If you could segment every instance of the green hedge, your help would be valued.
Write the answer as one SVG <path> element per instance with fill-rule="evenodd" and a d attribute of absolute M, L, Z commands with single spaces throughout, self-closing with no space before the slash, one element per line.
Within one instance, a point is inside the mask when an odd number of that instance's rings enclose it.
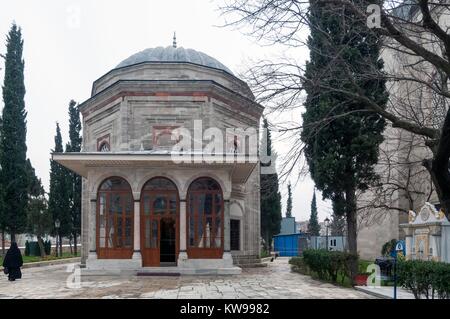
<path fill-rule="evenodd" d="M 291 258 L 290 263 L 299 270 L 304 273 L 311 271 L 316 274 L 319 279 L 324 280 L 331 281 L 336 284 L 339 276 L 342 278 L 351 278 L 350 267 L 351 261 L 357 260 L 358 256 L 345 252 L 335 251 L 329 251 L 322 249 L 317 250 L 313 249 L 308 249 L 303 252 L 303 258 Z"/>
<path fill-rule="evenodd" d="M 48 240 L 44 242 L 44 247 L 45 253 L 46 255 L 50 255 L 51 253 L 51 242 L 52 241 Z"/>
<path fill-rule="evenodd" d="M 309 270 L 306 264 L 304 263 L 303 258 L 304 257 L 291 257 L 293 258 L 289 259 L 289 264 L 291 264 L 292 268 L 293 271 L 306 275 L 310 275 Z"/>
<path fill-rule="evenodd" d="M 40 248 L 38 242 L 29 242 L 28 239 L 25 243 L 25 248 L 24 255 L 27 256 L 41 256 Z M 46 255 L 50 255 L 51 251 L 51 242 L 52 241 L 48 240 L 43 242 L 44 246 L 45 253 Z"/>
<path fill-rule="evenodd" d="M 405 288 L 410 290 L 414 295 L 416 299 L 420 299 L 424 297 L 427 299 L 433 299 L 436 297 L 440 299 L 450 299 L 450 264 L 441 262 L 415 260 L 409 261 L 399 260 L 397 268 L 397 274 L 398 284 Z"/>

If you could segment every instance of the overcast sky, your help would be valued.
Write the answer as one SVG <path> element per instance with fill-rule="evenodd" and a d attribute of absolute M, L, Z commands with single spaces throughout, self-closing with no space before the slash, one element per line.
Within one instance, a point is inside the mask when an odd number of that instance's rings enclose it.
<path fill-rule="evenodd" d="M 25 43 L 24 47 L 27 120 L 27 135 L 28 155 L 47 191 L 49 183 L 50 152 L 54 145 L 55 123 L 59 121 L 65 145 L 68 137 L 68 104 L 71 98 L 81 103 L 89 98 L 93 81 L 103 75 L 129 56 L 146 48 L 172 45 L 173 31 L 176 31 L 178 46 L 195 49 L 204 52 L 220 61 L 238 75 L 244 72 L 252 60 L 267 58 L 279 55 L 285 48 L 263 46 L 252 39 L 244 35 L 242 31 L 219 27 L 224 21 L 219 12 L 217 2 L 206 0 L 162 0 L 158 1 L 130 0 L 122 1 L 100 0 L 16 0 L 3 1 L 0 12 L 0 53 L 5 53 L 5 39 L 13 21 L 21 27 Z M 311 201 L 314 184 L 309 178 L 303 178 L 293 189 L 293 214 L 297 220 L 305 220 L 309 218 Z M 318 194 L 319 217 L 320 221 L 331 214 L 330 204 L 320 200 L 322 195 Z M 289 142 L 275 139 L 274 146 L 280 156 L 290 147 Z M 281 185 L 284 216 L 287 196 L 286 185 Z M 284 114 L 290 120 L 301 120 L 301 112 Z M 303 50 L 295 53 L 300 62 L 308 58 L 308 52 Z M 4 64 L 1 60 L 0 80 L 3 84 Z M 291 176 L 292 183 L 297 180 L 297 176 Z M 0 105 L 3 109 L 3 100 Z"/>

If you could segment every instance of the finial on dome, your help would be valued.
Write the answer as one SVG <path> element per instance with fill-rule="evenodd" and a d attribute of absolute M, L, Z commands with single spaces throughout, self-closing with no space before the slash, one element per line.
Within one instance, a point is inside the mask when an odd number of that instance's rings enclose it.
<path fill-rule="evenodd" d="M 175 31 L 174 33 L 173 40 L 173 47 L 176 48 L 177 48 L 176 35 Z"/>

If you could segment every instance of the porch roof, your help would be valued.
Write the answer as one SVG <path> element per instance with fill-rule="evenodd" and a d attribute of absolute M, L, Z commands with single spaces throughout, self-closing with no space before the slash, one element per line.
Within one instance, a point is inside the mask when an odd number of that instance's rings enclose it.
<path fill-rule="evenodd" d="M 256 166 L 259 162 L 258 156 L 228 153 L 212 155 L 199 152 L 193 152 L 185 153 L 169 151 L 159 151 L 108 152 L 52 153 L 52 159 L 69 169 L 82 176 L 87 178 L 89 171 L 99 167 L 148 167 L 152 166 L 167 167 L 171 169 L 184 168 L 226 169 L 230 171 L 232 182 L 237 183 L 245 183 Z"/>

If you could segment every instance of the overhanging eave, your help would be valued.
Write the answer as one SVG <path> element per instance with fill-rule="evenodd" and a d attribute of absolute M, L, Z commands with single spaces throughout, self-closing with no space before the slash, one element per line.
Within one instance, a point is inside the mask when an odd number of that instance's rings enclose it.
<path fill-rule="evenodd" d="M 231 177 L 233 183 L 245 183 L 256 166 L 259 162 L 258 158 L 254 156 L 230 154 L 213 155 L 195 154 L 169 154 L 167 153 L 157 154 L 146 152 L 122 153 L 52 153 L 52 159 L 72 171 L 86 178 L 88 177 L 89 171 L 97 169 L 101 167 L 109 167 L 113 168 L 122 167 L 133 167 L 137 168 L 148 167 L 166 167 L 172 169 L 184 169 L 188 168 L 209 169 L 226 169 L 230 171 Z"/>

